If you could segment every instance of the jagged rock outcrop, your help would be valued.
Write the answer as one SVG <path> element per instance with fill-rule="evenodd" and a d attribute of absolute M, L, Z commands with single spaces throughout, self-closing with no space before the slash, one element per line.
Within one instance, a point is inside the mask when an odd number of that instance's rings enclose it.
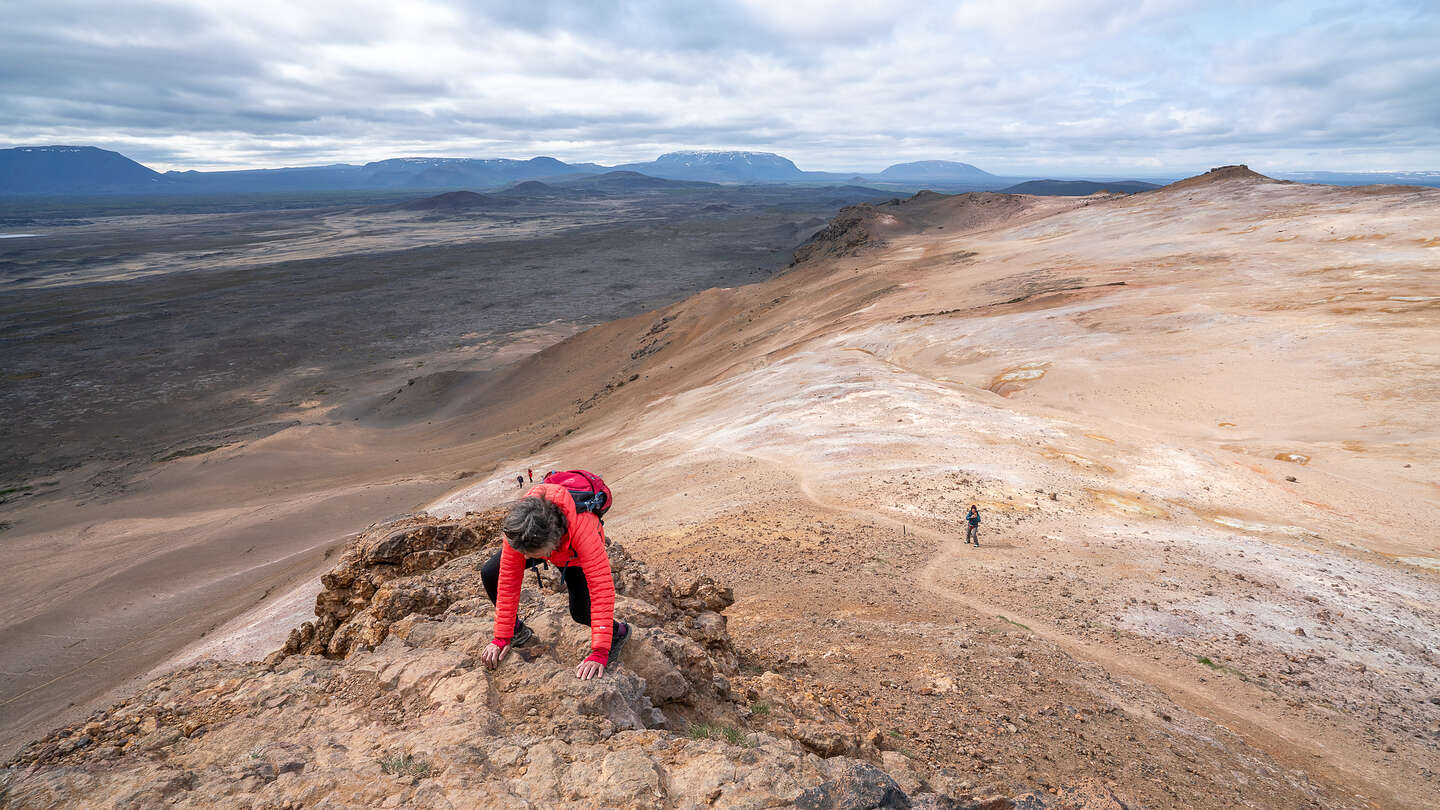
<path fill-rule="evenodd" d="M 337 566 L 321 578 L 325 589 L 317 598 L 316 619 L 292 631 L 284 647 L 266 659 L 272 667 L 291 655 L 308 654 L 337 659 L 379 647 L 395 631 L 406 637 L 436 632 L 422 620 L 444 614 L 459 616 L 492 615 L 479 570 L 499 545 L 498 525 L 504 510 L 493 510 L 456 520 L 410 517 L 372 527 L 352 541 Z M 738 659 L 729 639 L 723 610 L 733 603 L 733 591 L 701 576 L 680 582 L 658 576 L 613 542 L 608 548 L 617 591 L 617 616 L 647 631 L 645 644 L 633 644 L 627 654 L 627 665 L 645 679 L 650 697 L 656 707 L 705 707 L 729 697 L 729 677 L 738 671 Z M 522 596 L 528 622 L 547 638 L 559 638 L 571 624 L 557 568 L 539 568 L 543 591 L 527 587 Z M 582 658 L 585 650 L 577 646 L 571 653 Z M 489 641 L 488 629 L 476 637 Z"/>
<path fill-rule="evenodd" d="M 946 195 L 930 191 L 920 191 L 910 197 L 873 204 L 862 204 L 845 207 L 823 228 L 794 250 L 791 267 L 816 259 L 852 256 L 884 245 L 897 237 L 935 227 L 946 227 L 953 233 L 964 232 L 1018 218 L 1037 206 L 1035 200 L 1019 194 L 980 192 Z"/>
<path fill-rule="evenodd" d="M 876 215 L 876 208 L 868 203 L 843 208 L 829 223 L 794 250 L 791 267 L 819 257 L 852 255 L 863 247 L 875 243 L 866 225 Z"/>
<path fill-rule="evenodd" d="M 316 598 L 315 619 L 293 630 L 282 649 L 268 659 L 271 664 L 288 655 L 300 653 L 342 658 L 354 647 L 372 649 L 385 639 L 390 623 L 412 613 L 434 615 L 444 611 L 453 601 L 473 595 L 469 577 L 417 577 L 452 560 L 490 546 L 499 546 L 499 527 L 505 511 L 499 508 L 480 513 L 468 513 L 460 519 L 440 519 L 426 515 L 409 516 L 373 526 L 350 541 L 336 566 L 320 578 L 324 589 Z"/>
<path fill-rule="evenodd" d="M 1087 807 L 1040 795 L 985 799 L 933 791 L 929 782 L 945 785 L 944 774 L 926 775 L 905 757 L 860 739 L 824 700 L 776 673 L 742 675 L 722 611 L 734 601 L 730 590 L 702 576 L 676 583 L 611 545 L 621 614 L 637 628 L 619 663 L 598 680 L 579 681 L 573 670 L 588 648 L 588 631 L 569 620 L 566 596 L 551 585 L 524 588 L 521 609 L 540 641 L 512 652 L 496 671 L 481 667 L 478 654 L 490 640 L 494 613 L 477 580 L 487 519 L 473 515 L 456 522 L 413 517 L 358 536 L 327 580 L 320 624 L 351 640 L 342 648 L 316 644 L 313 654 L 279 651 L 266 662 L 206 661 L 164 676 L 120 703 L 31 744 L 0 770 L 0 805 L 13 808 L 281 807 L 670 808 L 1000 808 Z M 441 557 L 429 551 L 457 554 L 427 573 L 421 569 Z"/>
<path fill-rule="evenodd" d="M 1194 188 L 1217 183 L 1236 182 L 1247 184 L 1287 184 L 1291 181 L 1278 180 L 1253 171 L 1247 165 L 1237 164 L 1213 168 L 1202 174 L 1186 178 L 1163 187 L 1169 190 Z"/>

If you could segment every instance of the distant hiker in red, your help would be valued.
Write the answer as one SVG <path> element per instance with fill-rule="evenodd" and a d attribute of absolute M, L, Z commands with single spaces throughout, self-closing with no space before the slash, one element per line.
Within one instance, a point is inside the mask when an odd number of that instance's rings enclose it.
<path fill-rule="evenodd" d="M 533 482 L 533 469 L 527 469 L 527 475 L 530 482 Z"/>
<path fill-rule="evenodd" d="M 577 666 L 576 674 L 582 681 L 601 676 L 617 660 L 620 649 L 633 633 L 628 623 L 614 621 L 615 589 L 600 518 L 610 505 L 610 492 L 598 476 L 581 471 L 552 472 L 512 506 L 501 527 L 505 538 L 502 548 L 482 567 L 481 576 L 487 594 L 496 607 L 493 640 L 480 655 L 487 668 L 496 668 L 510 648 L 525 646 L 535 638 L 532 630 L 518 619 L 518 604 L 524 572 L 546 560 L 560 568 L 569 593 L 569 607 L 573 621 L 591 628 L 590 654 Z"/>

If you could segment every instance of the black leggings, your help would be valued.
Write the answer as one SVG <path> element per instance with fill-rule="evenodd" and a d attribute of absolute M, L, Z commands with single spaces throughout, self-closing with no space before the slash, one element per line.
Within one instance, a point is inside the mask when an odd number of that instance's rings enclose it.
<path fill-rule="evenodd" d="M 577 623 L 589 627 L 591 617 L 589 587 L 583 570 L 578 564 L 570 566 L 557 566 L 561 571 L 569 596 L 569 609 L 573 620 Z M 502 552 L 496 552 L 481 568 L 482 581 L 490 601 L 495 604 L 497 596 Z M 527 558 L 525 567 L 527 571 L 543 562 L 543 560 Z M 612 624 L 612 633 L 619 634 L 619 622 Z M 516 632 L 524 624 L 517 617 Z"/>

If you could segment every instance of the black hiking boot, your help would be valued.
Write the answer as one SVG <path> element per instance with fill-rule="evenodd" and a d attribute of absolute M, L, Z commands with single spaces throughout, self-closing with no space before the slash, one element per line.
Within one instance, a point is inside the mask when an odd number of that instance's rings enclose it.
<path fill-rule="evenodd" d="M 624 645 L 634 635 L 634 628 L 627 623 L 621 622 L 617 623 L 626 631 L 622 634 L 613 636 L 611 646 L 608 655 L 606 666 L 607 670 L 614 666 L 619 657 L 620 652 Z"/>
<path fill-rule="evenodd" d="M 536 637 L 532 629 L 522 622 L 517 621 L 516 627 L 510 645 L 516 648 L 524 647 L 534 642 Z"/>

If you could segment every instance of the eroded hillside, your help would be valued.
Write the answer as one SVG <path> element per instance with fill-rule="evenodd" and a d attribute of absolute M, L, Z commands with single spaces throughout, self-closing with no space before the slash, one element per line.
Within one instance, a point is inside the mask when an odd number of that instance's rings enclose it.
<path fill-rule="evenodd" d="M 692 799 L 681 742 L 741 785 L 762 749 L 767 780 L 782 769 L 795 783 L 764 788 L 778 805 L 840 777 L 807 757 L 844 756 L 879 764 L 914 795 L 1034 794 L 1043 802 L 1088 784 L 1102 800 L 1147 807 L 1427 807 L 1440 795 L 1439 605 L 1440 409 L 1440 192 L 1396 187 L 1350 189 L 1285 184 L 1232 168 L 1146 194 L 1075 199 L 990 195 L 932 196 L 847 210 L 777 280 L 705 293 L 654 313 L 596 327 L 466 386 L 398 391 L 384 417 L 503 437 L 514 454 L 485 459 L 498 470 L 582 466 L 602 472 L 617 495 L 607 530 L 654 570 L 734 584 L 735 603 L 723 612 L 736 668 L 701 711 L 646 694 L 671 730 L 622 732 L 557 753 L 549 737 L 510 738 L 481 713 L 456 720 L 496 766 L 479 783 L 445 782 L 481 765 L 449 759 L 413 783 L 414 795 L 474 784 L 524 797 L 530 767 L 564 782 L 642 743 L 664 794 L 600 800 L 679 806 Z M 439 580 L 327 636 L 363 642 L 343 659 L 291 654 L 260 679 L 323 670 L 332 679 L 369 656 L 416 656 L 443 635 L 448 654 L 468 655 L 449 623 L 482 640 L 485 606 L 446 590 L 474 586 L 463 555 L 428 575 Z M 429 505 L 430 520 L 450 522 L 514 496 L 513 477 L 494 476 Z M 650 675 L 628 662 L 601 690 L 654 690 Z M 517 700 L 517 670 L 471 686 L 501 702 Z M 379 748 L 339 755 L 352 779 L 372 779 Z M 972 503 L 983 513 L 979 547 L 964 546 L 961 516 Z M 381 742 L 418 751 L 402 721 Z M 558 598 L 534 593 L 529 609 L 558 615 Z M 414 730 L 445 726 L 417 701 Z M 657 596 L 629 606 L 634 616 L 667 611 Z M 63 778 L 49 765 L 23 778 L 44 786 Z M 803 739 L 787 731 L 823 719 L 825 732 Z M 246 729 L 250 737 L 279 726 L 259 714 Z M 315 627 L 291 646 L 320 653 Z M 556 787 L 567 802 L 598 798 Z"/>
<path fill-rule="evenodd" d="M 1252 803 L 1234 769 L 1161 746 L 1128 747 L 1142 736 L 1119 727 L 1074 738 L 1055 756 L 1056 730 L 1032 710 L 1059 705 L 1055 684 L 1034 685 L 1008 666 L 979 669 L 942 634 L 1019 634 L 1027 648 L 1062 656 L 1050 675 L 1147 728 L 1186 716 L 1232 756 L 1315 787 L 1310 800 L 1279 792 L 1267 806 L 1434 803 L 1440 718 L 1437 616 L 1440 387 L 1440 193 L 1408 187 L 1349 189 L 1284 184 L 1232 168 L 1149 194 L 1065 200 L 966 194 L 851 209 L 789 274 L 764 285 L 707 292 L 647 319 L 612 325 L 608 338 L 624 348 L 603 391 L 553 444 L 533 448 L 536 467 L 576 458 L 611 471 L 626 499 L 614 522 L 650 560 L 735 580 L 740 601 L 732 612 L 737 637 L 809 672 L 817 685 L 894 721 L 938 762 L 1017 782 L 1042 769 L 1098 770 L 1152 804 L 1184 782 L 1207 791 L 1204 806 Z M 980 548 L 964 546 L 961 515 L 972 502 L 984 513 Z M 434 505 L 439 514 L 493 494 L 483 485 Z M 936 677 L 954 679 L 958 692 L 930 694 Z M 1132 688 L 1167 709 L 1119 696 Z"/>
<path fill-rule="evenodd" d="M 705 577 L 661 578 L 617 544 L 610 547 L 621 611 L 636 630 L 619 667 L 598 681 L 582 682 L 573 676 L 573 661 L 584 655 L 589 636 L 570 622 L 559 575 L 525 591 L 521 604 L 542 642 L 518 650 L 493 674 L 479 663 L 495 617 L 480 583 L 479 567 L 498 546 L 498 510 L 449 521 L 420 517 L 379 525 L 354 539 L 340 563 L 327 575 L 316 615 L 263 663 L 204 661 L 157 680 L 126 700 L 28 746 L 0 774 L 0 797 L 7 807 L 445 807 L 488 808 L 926 807 L 950 810 L 1118 806 L 1110 792 L 1093 780 L 1011 798 L 970 794 L 972 783 L 953 772 L 928 773 L 875 732 L 862 738 L 849 718 L 795 679 L 753 667 L 733 647 L 722 612 L 733 603 L 732 591 Z"/>

